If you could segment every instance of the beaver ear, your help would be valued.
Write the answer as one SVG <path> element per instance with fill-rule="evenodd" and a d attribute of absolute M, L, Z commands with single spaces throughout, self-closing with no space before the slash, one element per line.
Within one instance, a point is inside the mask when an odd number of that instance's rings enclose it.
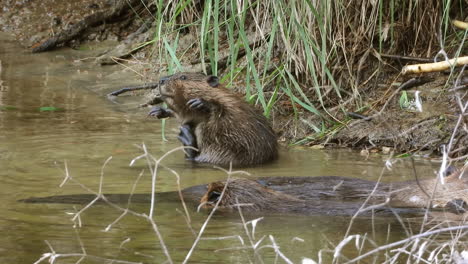
<path fill-rule="evenodd" d="M 219 84 L 219 80 L 217 76 L 210 75 L 209 77 L 208 75 L 207 82 L 211 87 L 217 87 Z"/>

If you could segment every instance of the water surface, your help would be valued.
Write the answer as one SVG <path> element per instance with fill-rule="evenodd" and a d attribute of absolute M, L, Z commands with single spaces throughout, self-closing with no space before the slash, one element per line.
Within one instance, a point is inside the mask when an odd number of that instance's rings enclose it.
<path fill-rule="evenodd" d="M 41 54 L 32 54 L 4 35 L 0 35 L 0 195 L 2 202 L 0 206 L 0 263 L 32 263 L 50 250 L 44 241 L 48 240 L 57 253 L 81 253 L 80 239 L 89 255 L 148 263 L 161 263 L 166 260 L 158 240 L 145 220 L 134 216 L 126 216 L 108 232 L 102 231 L 119 216 L 120 212 L 105 204 L 94 205 L 81 215 L 82 228 L 74 228 L 70 213 L 81 209 L 84 205 L 56 204 L 26 204 L 17 201 L 28 197 L 88 193 L 73 181 L 60 188 L 66 163 L 70 176 L 94 191 L 98 190 L 102 165 L 108 158 L 112 157 L 104 170 L 103 193 L 128 193 L 140 172 L 146 170 L 136 189 L 138 193 L 150 193 L 151 182 L 146 164 L 142 159 L 130 167 L 130 161 L 143 153 L 136 145 L 144 144 L 156 158 L 180 145 L 177 139 L 177 124 L 174 120 L 168 121 L 165 131 L 167 141 L 162 140 L 160 121 L 146 118 L 147 109 L 137 109 L 142 98 L 125 96 L 113 102 L 107 99 L 105 94 L 124 85 L 138 83 L 138 76 L 120 66 L 101 67 L 83 59 L 94 55 L 93 51 L 60 50 Z M 358 152 L 346 150 L 314 150 L 307 148 L 290 148 L 283 146 L 279 161 L 259 167 L 244 169 L 253 176 L 304 176 L 333 175 L 377 179 L 381 172 L 387 157 L 381 155 L 361 156 Z M 305 257 L 317 259 L 317 252 L 339 242 L 343 238 L 349 219 L 341 217 L 319 216 L 276 216 L 266 216 L 256 227 L 255 241 L 266 235 L 264 245 L 272 244 L 267 236 L 272 235 L 284 254 L 294 263 Z M 179 201 L 167 201 L 156 205 L 155 219 L 174 262 L 182 262 L 196 237 L 181 214 L 182 208 Z M 256 260 L 251 250 L 234 249 L 242 246 L 238 238 L 219 240 L 200 240 L 190 262 L 200 263 L 245 262 Z M 226 174 L 210 166 L 193 164 L 185 160 L 182 152 L 175 152 L 162 163 L 180 173 L 182 188 L 227 178 Z M 394 219 L 357 220 L 353 233 L 370 234 L 381 243 L 399 238 L 404 234 Z M 240 217 L 236 214 L 216 214 L 205 231 L 205 238 L 240 236 L 249 245 Z M 412 170 L 410 161 L 401 160 L 393 165 L 393 171 L 385 173 L 384 181 L 412 179 Z M 157 191 L 176 191 L 176 180 L 172 174 L 163 170 L 158 175 Z M 189 207 L 193 228 L 197 233 L 209 213 Z M 422 176 L 432 176 L 438 165 L 423 161 L 416 161 L 418 173 Z M 261 259 L 272 263 L 276 255 L 270 247 L 260 250 Z M 148 213 L 149 204 L 139 204 L 132 207 L 136 211 Z M 103 260 L 88 258 L 84 263 L 103 263 Z M 79 258 L 59 259 L 59 263 L 69 263 Z M 259 216 L 246 216 L 247 221 Z"/>

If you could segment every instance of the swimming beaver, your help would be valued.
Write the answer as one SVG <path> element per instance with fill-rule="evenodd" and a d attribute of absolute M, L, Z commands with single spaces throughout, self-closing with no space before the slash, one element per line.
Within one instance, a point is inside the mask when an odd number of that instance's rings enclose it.
<path fill-rule="evenodd" d="M 274 213 L 285 213 L 311 215 L 325 214 L 330 215 L 351 215 L 355 214 L 363 202 L 371 193 L 377 182 L 353 178 L 333 176 L 322 176 L 320 177 L 266 177 L 255 179 L 231 179 L 222 199 L 221 194 L 225 185 L 225 181 L 219 181 L 204 185 L 199 185 L 183 189 L 182 193 L 185 201 L 195 206 L 201 202 L 205 208 L 212 208 L 220 198 L 219 210 L 237 210 L 237 204 L 241 204 L 244 212 L 263 214 Z M 414 202 L 412 196 L 421 194 L 417 181 L 406 181 L 408 182 L 380 183 L 369 201 L 369 206 L 387 202 L 385 206 L 378 207 L 373 213 L 381 214 L 393 214 L 392 210 L 398 208 L 397 212 L 405 216 L 413 216 L 424 212 L 424 208 L 428 205 L 429 197 L 425 194 L 418 198 L 426 202 Z M 456 213 L 462 213 L 468 211 L 468 177 L 459 178 L 460 171 L 447 177 L 446 187 L 437 189 L 432 208 L 437 204 L 439 208 L 445 208 L 449 211 Z M 23 199 L 22 202 L 35 203 L 78 203 L 85 204 L 94 200 L 96 195 L 81 194 Z M 156 193 L 157 202 L 180 200 L 178 192 Z M 105 194 L 108 200 L 115 203 L 128 203 L 129 194 Z M 133 194 L 131 203 L 150 203 L 151 194 Z M 435 178 L 420 181 L 419 185 L 426 187 L 428 194 L 432 193 L 431 187 L 439 180 Z M 458 208 L 451 206 L 454 200 Z M 369 215 L 372 211 L 366 211 L 363 215 Z M 397 188 L 398 192 L 393 191 Z"/>
<path fill-rule="evenodd" d="M 375 186 L 376 182 L 344 177 L 330 176 L 323 177 L 268 177 L 255 180 L 243 179 L 232 179 L 229 183 L 219 205 L 223 208 L 236 208 L 237 204 L 243 204 L 243 210 L 257 212 L 266 211 L 311 214 L 322 213 L 327 210 L 334 214 L 351 214 L 359 209 L 360 203 L 355 203 L 366 199 L 371 193 Z M 434 186 L 439 179 L 427 179 L 419 182 L 413 181 L 390 183 L 380 183 L 368 203 L 373 204 L 383 203 L 387 201 L 387 205 L 379 208 L 380 212 L 388 212 L 389 208 L 425 208 L 429 206 L 433 208 L 444 208 L 456 213 L 462 213 L 468 211 L 468 177 L 459 177 L 461 173 L 457 172 L 447 177 L 443 187 L 437 187 L 433 200 L 428 194 L 432 194 Z M 206 207 L 213 207 L 220 198 L 227 181 L 219 181 L 208 184 L 208 190 L 200 201 Z M 419 186 L 425 189 L 426 194 Z M 332 204 L 331 200 L 338 201 Z M 428 202 L 432 200 L 432 205 Z"/>
<path fill-rule="evenodd" d="M 168 109 L 158 106 L 154 107 L 149 114 L 158 118 L 177 117 L 181 123 L 179 138 L 183 145 L 197 148 L 198 151 L 188 149 L 186 155 L 188 159 L 203 163 L 210 163 L 224 165 L 232 164 L 240 166 L 255 165 L 271 161 L 277 158 L 278 154 L 277 137 L 266 118 L 238 96 L 220 85 L 217 76 L 209 76 L 199 73 L 189 73 L 183 72 L 161 78 L 158 86 L 161 97 L 155 97 L 152 103 L 166 102 Z"/>
<path fill-rule="evenodd" d="M 220 211 L 237 211 L 236 203 L 242 204 L 242 211 L 256 213 L 264 215 L 282 213 L 286 214 L 348 216 L 353 215 L 361 206 L 362 198 L 370 192 L 375 182 L 343 177 L 327 176 L 323 177 L 267 177 L 256 180 L 242 179 L 232 179 L 229 184 L 219 208 Z M 215 182 L 208 185 L 199 185 L 183 189 L 182 194 L 186 203 L 194 208 L 201 202 L 209 209 L 219 198 L 225 182 Z M 29 203 L 52 203 L 85 204 L 92 202 L 97 196 L 93 194 L 75 194 L 44 197 L 33 197 L 19 201 Z M 174 191 L 157 193 L 155 197 L 158 203 L 179 201 L 179 193 Z M 113 203 L 127 204 L 130 194 L 105 194 L 106 200 Z M 150 203 L 152 194 L 132 194 L 130 203 Z M 396 211 L 405 216 L 420 215 L 423 211 L 411 209 L 403 209 Z M 339 183 L 347 189 L 341 195 L 334 191 L 334 187 L 330 182 Z M 373 213 L 389 215 L 393 213 L 388 208 L 379 208 Z M 372 212 L 368 211 L 360 216 L 370 216 Z M 363 181 L 367 183 L 366 187 L 359 186 Z M 311 190 L 316 190 L 316 194 L 310 193 Z M 344 198 L 345 192 L 349 195 Z"/>
<path fill-rule="evenodd" d="M 364 195 L 369 195 L 373 187 L 365 189 L 359 185 L 362 180 L 350 178 L 329 176 L 327 177 L 291 177 L 290 180 L 282 181 L 290 177 L 280 177 L 262 178 L 258 180 L 254 180 L 235 178 L 230 180 L 223 196 L 220 197 L 227 181 L 212 182 L 208 186 L 208 190 L 202 198 L 200 202 L 204 208 L 212 208 L 221 199 L 218 209 L 221 211 L 236 211 L 239 206 L 243 212 L 254 214 L 266 214 L 270 213 L 313 215 L 352 216 L 359 210 L 363 201 Z M 393 215 L 392 210 L 400 214 L 407 216 L 414 216 L 419 215 L 424 211 L 417 209 L 395 209 L 384 206 L 378 206 L 373 210 L 362 211 L 359 216 L 384 215 Z M 341 191 L 333 190 L 333 186 L 325 181 L 341 182 L 349 188 L 343 188 Z M 310 191 L 316 187 L 318 192 L 323 191 L 325 196 L 310 193 Z M 274 183 L 280 185 L 270 185 L 270 187 L 264 186 L 265 182 Z M 370 204 L 375 204 L 381 199 L 373 199 Z M 342 196 L 345 192 L 349 195 L 346 197 Z M 351 185 L 355 187 L 350 189 Z M 309 183 L 305 184 L 304 180 Z M 370 184 L 373 182 L 366 182 Z"/>

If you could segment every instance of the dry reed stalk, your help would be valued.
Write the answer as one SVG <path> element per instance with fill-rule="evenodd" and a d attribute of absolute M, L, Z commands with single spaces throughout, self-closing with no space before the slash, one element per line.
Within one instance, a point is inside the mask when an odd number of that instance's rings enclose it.
<path fill-rule="evenodd" d="M 468 64 L 468 56 L 463 56 L 465 57 L 460 57 L 447 60 L 448 61 L 443 61 L 431 63 L 430 63 L 407 65 L 402 69 L 402 73 L 403 75 L 413 73 L 423 73 L 441 71 L 447 70 L 453 67 L 462 66 Z"/>

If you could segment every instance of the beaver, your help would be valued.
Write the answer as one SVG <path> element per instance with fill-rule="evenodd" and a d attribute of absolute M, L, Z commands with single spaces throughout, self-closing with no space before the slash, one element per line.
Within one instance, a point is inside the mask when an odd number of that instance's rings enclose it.
<path fill-rule="evenodd" d="M 328 212 L 335 214 L 351 214 L 357 210 L 362 202 L 369 197 L 369 205 L 386 204 L 378 208 L 380 213 L 388 213 L 390 208 L 409 209 L 423 209 L 427 207 L 434 208 L 443 208 L 454 213 L 465 213 L 468 209 L 468 177 L 462 177 L 459 171 L 446 177 L 446 183 L 442 186 L 438 183 L 435 194 L 432 200 L 427 194 L 431 194 L 439 179 L 435 178 L 418 181 L 410 181 L 390 183 L 380 183 L 376 186 L 376 182 L 352 178 L 334 176 L 312 177 L 273 177 L 259 178 L 255 180 L 243 179 L 234 179 L 229 182 L 222 198 L 221 194 L 226 185 L 226 181 L 221 181 L 210 183 L 207 191 L 199 202 L 206 207 L 213 207 L 221 197 L 219 207 L 231 209 L 236 208 L 238 204 L 243 204 L 243 210 L 255 212 L 267 211 L 309 214 L 322 214 Z M 375 187 L 374 193 L 370 196 Z"/>
<path fill-rule="evenodd" d="M 160 79 L 158 87 L 160 95 L 152 100 L 152 104 L 163 102 L 167 103 L 168 109 L 157 105 L 148 114 L 160 118 L 176 117 L 181 123 L 179 138 L 183 145 L 192 147 L 196 150 L 187 148 L 186 155 L 187 159 L 202 163 L 209 163 L 223 165 L 245 166 L 262 164 L 276 159 L 278 155 L 277 137 L 267 119 L 252 106 L 248 104 L 237 95 L 220 85 L 218 77 L 197 73 L 180 72 Z"/>
<path fill-rule="evenodd" d="M 253 214 L 291 214 L 314 215 L 352 216 L 358 212 L 362 204 L 363 193 L 369 194 L 373 188 L 365 190 L 359 186 L 360 180 L 351 178 L 328 176 L 326 177 L 291 177 L 291 181 L 281 181 L 290 177 L 270 178 L 264 178 L 257 180 L 253 180 L 238 178 L 230 179 L 226 187 L 226 181 L 219 181 L 208 184 L 208 190 L 200 201 L 202 207 L 208 209 L 213 208 L 219 201 L 218 208 L 221 212 L 231 211 L 236 211 L 239 206 L 243 212 Z M 405 209 L 397 210 L 384 206 L 377 206 L 373 211 L 369 210 L 361 211 L 360 216 L 369 216 L 374 215 L 385 216 L 392 215 L 395 211 L 406 216 L 414 216 L 423 214 L 423 210 Z M 345 200 L 339 199 L 344 196 L 338 194 L 337 196 L 331 195 L 334 191 L 332 185 L 328 184 L 322 180 L 329 180 L 339 182 L 345 180 L 348 187 L 352 185 L 358 189 L 356 192 L 348 189 L 349 193 Z M 323 198 L 319 195 L 310 195 L 309 191 L 316 188 L 325 192 L 326 194 Z M 274 189 L 264 185 L 266 181 L 282 184 L 276 185 Z M 296 184 L 303 180 L 306 180 L 310 184 Z M 379 199 L 370 201 L 374 205 Z M 225 186 L 226 190 L 222 196 L 222 193 Z M 347 189 L 343 188 L 342 192 Z"/>
<path fill-rule="evenodd" d="M 268 177 L 255 180 L 243 179 L 234 179 L 230 181 L 219 208 L 220 212 L 237 212 L 237 205 L 241 204 L 243 212 L 266 215 L 267 214 L 321 215 L 342 216 L 350 216 L 356 213 L 361 205 L 363 194 L 370 192 L 370 189 L 355 192 L 356 200 L 349 196 L 342 200 L 344 193 L 331 199 L 334 186 L 325 183 L 330 182 L 338 183 L 345 180 L 342 186 L 362 188 L 358 186 L 362 180 L 342 177 L 324 176 L 326 177 Z M 196 208 L 201 202 L 204 208 L 211 208 L 219 198 L 225 183 L 220 181 L 186 188 L 181 191 L 186 205 Z M 87 204 L 97 199 L 95 194 L 74 194 L 43 197 L 32 197 L 19 201 L 27 203 L 48 203 Z M 157 203 L 168 202 L 177 202 L 180 198 L 178 191 L 158 192 L 155 196 Z M 106 200 L 113 203 L 122 204 L 128 204 L 130 194 L 104 194 Z M 148 194 L 131 194 L 131 203 L 150 203 L 152 195 Z M 405 216 L 413 216 L 423 213 L 412 209 L 404 209 L 397 212 Z M 373 212 L 382 215 L 394 214 L 387 208 L 379 208 Z M 314 195 L 299 196 L 300 193 L 307 193 L 315 189 L 326 196 Z M 371 211 L 367 211 L 360 216 L 372 216 Z M 306 183 L 302 185 L 305 189 L 300 186 L 300 182 Z M 97 203 L 104 203 L 100 198 Z"/>
<path fill-rule="evenodd" d="M 254 179 L 246 179 L 238 178 L 230 179 L 225 192 L 221 197 L 226 181 L 217 181 L 209 184 L 197 185 L 181 190 L 185 202 L 196 207 L 199 203 L 205 208 L 212 208 L 221 199 L 218 207 L 220 211 L 235 211 L 240 204 L 243 211 L 252 213 L 261 214 L 281 213 L 286 214 L 319 215 L 354 215 L 360 208 L 364 200 L 368 199 L 368 205 L 377 205 L 374 211 L 367 211 L 360 213 L 361 217 L 372 214 L 387 215 L 396 212 L 405 217 L 416 216 L 424 213 L 431 200 L 418 186 L 422 186 L 427 193 L 431 194 L 434 186 L 439 179 L 435 178 L 425 180 L 388 183 L 380 183 L 376 186 L 377 182 L 348 177 L 330 176 L 322 176 L 318 177 L 265 177 Z M 450 212 L 460 214 L 468 211 L 468 178 L 465 172 L 457 171 L 447 177 L 445 185 L 441 188 L 437 187 L 430 209 L 445 209 Z M 29 198 L 20 201 L 31 203 L 62 203 L 85 204 L 94 200 L 96 195 L 80 194 L 82 195 L 71 195 Z M 157 202 L 179 201 L 179 192 L 160 192 L 155 195 Z M 128 203 L 129 194 L 105 194 L 106 199 L 114 203 Z M 150 203 L 152 194 L 133 194 L 131 203 Z M 419 195 L 417 199 L 412 197 Z M 374 189 L 374 193 L 370 196 Z"/>

